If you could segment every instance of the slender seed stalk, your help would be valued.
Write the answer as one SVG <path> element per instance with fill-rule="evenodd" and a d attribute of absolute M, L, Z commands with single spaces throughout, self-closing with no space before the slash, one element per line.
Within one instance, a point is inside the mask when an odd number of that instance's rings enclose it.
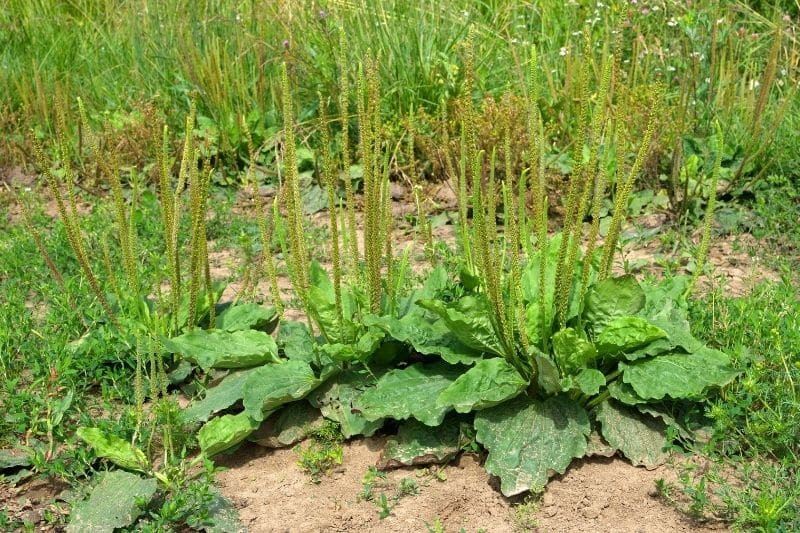
<path fill-rule="evenodd" d="M 381 271 L 382 253 L 389 242 L 382 234 L 385 229 L 386 205 L 381 191 L 386 190 L 388 195 L 388 179 L 383 179 L 382 169 L 387 167 L 380 154 L 381 144 L 378 74 L 377 61 L 370 56 L 365 68 L 359 69 L 359 100 L 358 104 L 359 122 L 359 141 L 364 173 L 364 203 L 365 217 L 364 232 L 367 284 L 371 311 L 377 314 L 380 310 L 382 296 Z"/>
<path fill-rule="evenodd" d="M 284 189 L 284 200 L 286 205 L 289 243 L 289 255 L 287 263 L 294 288 L 304 308 L 308 309 L 308 301 L 307 297 L 308 285 L 309 258 L 306 247 L 301 198 L 300 194 L 294 128 L 294 110 L 288 75 L 287 67 L 284 62 L 281 73 L 281 84 L 283 100 L 284 140 L 284 164 L 285 170 Z"/>
<path fill-rule="evenodd" d="M 320 106 L 320 125 L 322 149 L 322 176 L 327 192 L 329 222 L 331 234 L 331 252 L 333 267 L 333 280 L 336 315 L 338 329 L 342 330 L 343 318 L 341 285 L 342 281 L 342 271 L 340 255 L 339 232 L 335 188 L 336 184 L 334 159 L 331 150 L 326 104 L 319 94 Z"/>
<path fill-rule="evenodd" d="M 197 321 L 198 296 L 201 286 L 201 259 L 202 249 L 201 240 L 202 236 L 200 228 L 201 220 L 205 216 L 202 212 L 202 189 L 200 172 L 195 164 L 189 171 L 189 192 L 191 229 L 190 234 L 190 256 L 189 291 L 188 328 L 195 328 Z M 195 147 L 193 160 L 197 161 L 200 155 L 199 149 Z"/>
<path fill-rule="evenodd" d="M 44 243 L 38 230 L 34 224 L 30 211 L 24 200 L 15 193 L 16 192 L 7 185 L 5 186 L 20 208 L 22 216 L 22 222 L 26 231 L 30 234 L 52 277 L 58 286 L 62 294 L 64 294 L 68 305 L 84 326 L 86 325 L 83 313 L 79 312 L 74 299 L 70 297 L 69 292 L 62 275 L 48 251 Z"/>
<path fill-rule="evenodd" d="M 101 238 L 101 247 L 102 255 L 107 277 L 112 290 L 118 301 L 122 301 L 122 294 L 119 288 L 114 270 L 109 246 L 107 236 L 104 234 Z"/>
<path fill-rule="evenodd" d="M 424 245 L 426 258 L 431 266 L 435 266 L 436 261 L 431 226 L 426 214 L 423 208 L 421 195 L 422 189 L 417 172 L 414 145 L 415 140 L 413 124 L 409 117 L 408 132 L 406 143 L 406 157 L 409 167 L 408 175 L 412 186 L 417 214 L 417 223 L 421 231 Z"/>
<path fill-rule="evenodd" d="M 461 130 L 459 172 L 457 175 L 457 194 L 459 214 L 459 231 L 460 251 L 462 256 L 466 262 L 466 267 L 469 272 L 475 272 L 475 267 L 473 253 L 470 238 L 469 226 L 467 218 L 469 202 L 467 192 L 467 168 L 466 127 L 462 121 Z"/>
<path fill-rule="evenodd" d="M 783 29 L 781 23 L 777 22 L 775 26 L 775 34 L 773 38 L 766 66 L 760 81 L 760 89 L 757 101 L 753 111 L 752 138 L 755 139 L 761 131 L 763 121 L 762 116 L 768 100 L 769 96 L 775 77 L 777 65 L 782 45 L 782 37 Z"/>
<path fill-rule="evenodd" d="M 703 232 L 699 251 L 695 263 L 695 269 L 689 284 L 686 290 L 686 295 L 691 295 L 704 268 L 708 253 L 715 209 L 717 189 L 721 167 L 722 154 L 724 147 L 724 140 L 722 130 L 718 121 L 715 124 L 716 133 L 715 138 L 715 145 L 716 151 L 711 181 L 711 187 L 704 217 Z"/>
<path fill-rule="evenodd" d="M 256 152 L 249 129 L 243 119 L 242 126 L 247 140 L 250 160 L 247 175 L 247 180 L 250 184 L 255 206 L 256 218 L 259 230 L 259 234 L 262 245 L 262 256 L 260 264 L 260 270 L 264 270 L 266 273 L 273 305 L 279 318 L 282 318 L 285 309 L 280 292 L 277 277 L 277 270 L 271 248 L 274 227 L 271 212 L 266 210 L 258 186 L 255 174 L 256 162 Z M 254 275 L 254 288 L 259 276 Z"/>
<path fill-rule="evenodd" d="M 169 307 L 174 329 L 178 330 L 178 313 L 180 305 L 180 274 L 178 262 L 178 256 L 176 248 L 177 242 L 173 239 L 173 235 L 177 235 L 175 210 L 175 194 L 172 189 L 169 156 L 169 130 L 165 124 L 162 133 L 162 142 L 161 147 L 158 151 L 158 170 L 159 174 L 158 189 L 160 200 L 162 227 L 164 232 L 165 250 L 167 262 L 167 273 L 170 283 L 170 294 Z"/>
<path fill-rule="evenodd" d="M 350 247 L 345 247 L 349 255 L 350 273 L 355 276 L 359 261 L 359 254 L 357 238 L 355 211 L 355 202 L 352 181 L 350 156 L 349 120 L 350 84 L 348 74 L 347 39 L 343 28 L 339 29 L 339 54 L 338 58 L 339 80 L 339 104 L 341 135 L 341 155 L 344 174 L 344 181 L 346 208 L 347 224 L 341 227 Z"/>
<path fill-rule="evenodd" d="M 571 292 L 574 269 L 578 260 L 578 249 L 581 241 L 583 225 L 582 221 L 592 194 L 592 185 L 596 179 L 596 172 L 598 154 L 606 116 L 607 102 L 611 78 L 611 68 L 613 64 L 613 57 L 609 57 L 604 63 L 603 73 L 596 106 L 592 119 L 590 145 L 588 162 L 583 168 L 583 176 L 580 185 L 580 197 L 573 225 L 573 232 L 571 236 L 567 260 L 564 266 L 564 281 L 559 288 L 562 292 L 559 296 L 559 324 L 563 328 L 566 322 L 566 315 L 571 297 Z M 590 257 L 584 259 L 584 263 L 591 261 Z M 577 296 L 582 299 L 582 293 Z"/>
<path fill-rule="evenodd" d="M 72 185 L 74 178 L 70 165 L 66 146 L 61 128 L 65 127 L 63 117 L 59 121 L 59 131 L 57 135 L 57 149 L 63 163 L 67 193 L 66 203 L 61 191 L 59 179 L 54 175 L 46 158 L 41 144 L 32 135 L 32 144 L 37 162 L 44 175 L 56 203 L 58 211 L 64 225 L 68 242 L 85 277 L 109 320 L 116 326 L 118 326 L 115 315 L 92 269 L 86 253 L 86 249 L 80 227 L 74 193 Z"/>
<path fill-rule="evenodd" d="M 535 48 L 531 49 L 528 110 L 529 148 L 529 171 L 530 179 L 533 185 L 532 196 L 532 206 L 533 228 L 536 238 L 536 254 L 538 258 L 538 268 L 539 278 L 537 298 L 542 329 L 539 333 L 542 343 L 542 348 L 546 353 L 551 326 L 546 319 L 546 266 L 548 246 L 547 234 L 548 224 L 548 205 L 546 191 L 546 178 L 544 170 L 544 134 L 542 117 L 538 106 L 539 90 L 539 73 L 538 60 Z M 527 222 L 522 227 L 524 231 L 523 235 L 528 235 Z M 520 197 L 524 198 L 525 192 L 520 187 Z M 520 205 L 520 213 L 524 212 L 524 206 Z M 526 238 L 524 242 L 529 242 L 530 238 Z M 524 219 L 521 213 L 520 220 Z"/>
<path fill-rule="evenodd" d="M 632 191 L 635 180 L 649 151 L 655 130 L 656 123 L 660 115 L 663 97 L 663 89 L 659 86 L 652 93 L 653 104 L 640 148 L 626 179 L 621 184 L 618 179 L 612 218 L 604 246 L 598 279 L 602 280 L 607 278 L 610 273 L 617 244 L 628 205 L 628 199 Z"/>
<path fill-rule="evenodd" d="M 575 165 L 570 177 L 566 208 L 563 225 L 562 238 L 558 253 L 555 290 L 555 297 L 559 327 L 564 328 L 568 306 L 569 291 L 572 281 L 572 270 L 570 266 L 569 250 L 572 245 L 574 226 L 580 225 L 579 199 L 585 168 L 583 151 L 589 126 L 589 80 L 591 69 L 591 32 L 584 30 L 584 49 L 580 74 L 579 90 L 580 108 L 577 132 L 574 149 L 574 155 Z"/>

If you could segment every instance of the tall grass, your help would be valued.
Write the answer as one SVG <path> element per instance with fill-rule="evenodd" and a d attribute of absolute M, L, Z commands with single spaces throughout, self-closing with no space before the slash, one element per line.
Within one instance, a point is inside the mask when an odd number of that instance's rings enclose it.
<path fill-rule="evenodd" d="M 402 0 L 282 0 L 265 4 L 177 0 L 129 2 L 121 0 L 75 0 L 71 2 L 7 0 L 0 14 L 0 105 L 9 117 L 0 127 L 13 130 L 34 127 L 40 138 L 53 133 L 56 113 L 51 103 L 55 94 L 67 103 L 82 95 L 88 109 L 99 110 L 88 120 L 97 125 L 104 113 L 123 118 L 150 102 L 163 111 L 171 129 L 181 134 L 193 96 L 198 102 L 197 128 L 221 164 L 238 168 L 246 165 L 250 156 L 240 118 L 244 116 L 257 148 L 280 134 L 280 65 L 285 61 L 293 72 L 298 128 L 317 128 L 317 92 L 330 96 L 341 89 L 341 65 L 361 62 L 371 48 L 378 58 L 383 110 L 389 122 L 387 136 L 398 136 L 408 112 L 419 109 L 433 116 L 462 92 L 464 74 L 457 46 L 473 28 L 477 84 L 472 95 L 500 95 L 509 87 L 525 87 L 528 50 L 536 45 L 542 72 L 541 107 L 547 135 L 562 141 L 575 138 L 580 116 L 580 54 L 585 37 L 617 58 L 620 90 L 661 81 L 666 87 L 664 115 L 677 126 L 655 135 L 668 152 L 680 152 L 677 130 L 705 139 L 713 135 L 712 120 L 719 120 L 732 151 L 747 152 L 736 164 L 736 181 L 747 181 L 771 163 L 786 167 L 788 156 L 776 148 L 775 140 L 791 132 L 780 128 L 784 114 L 797 115 L 797 106 L 781 107 L 792 100 L 798 62 L 796 29 L 778 15 L 756 11 L 739 2 L 689 4 L 670 0 L 633 4 L 619 0 L 604 3 L 545 1 L 528 4 L 511 0 L 409 2 Z M 24 159 L 30 151 L 18 135 L 8 135 L 4 158 Z M 602 78 L 602 64 L 593 61 L 588 73 L 594 84 Z M 342 51 L 339 27 L 345 28 L 347 49 Z M 629 127 L 640 125 L 642 116 L 633 113 Z M 134 114 L 133 122 L 151 120 Z"/>

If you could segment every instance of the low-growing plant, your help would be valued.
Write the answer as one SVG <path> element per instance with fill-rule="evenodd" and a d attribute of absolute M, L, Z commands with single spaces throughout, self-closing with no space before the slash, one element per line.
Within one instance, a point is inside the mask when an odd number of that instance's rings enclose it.
<path fill-rule="evenodd" d="M 338 424 L 329 420 L 324 422 L 322 426 L 309 434 L 310 442 L 304 446 L 300 445 L 296 448 L 301 457 L 298 464 L 303 471 L 309 475 L 313 483 L 320 483 L 322 475 L 326 474 L 335 467 L 342 464 L 343 458 L 342 436 Z"/>
<path fill-rule="evenodd" d="M 358 74 L 359 153 L 364 171 L 364 255 L 345 260 L 351 246 L 342 243 L 354 233 L 345 211 L 336 204 L 331 152 L 322 146 L 322 175 L 328 189 L 333 277 L 309 257 L 297 185 L 289 72 L 283 71 L 286 174 L 282 194 L 288 231 L 284 251 L 290 278 L 309 323 L 283 321 L 277 336 L 277 359 L 230 375 L 196 405 L 205 417 L 242 399 L 244 410 L 209 421 L 199 433 L 201 448 L 209 456 L 239 442 L 282 406 L 306 399 L 326 417 L 339 423 L 344 437 L 373 434 L 387 418 L 402 422 L 391 462 L 414 464 L 414 443 L 432 441 L 445 459 L 461 442 L 458 413 L 474 424 L 476 441 L 488 450 L 487 471 L 499 476 L 506 496 L 543 488 L 551 472 L 563 472 L 573 459 L 590 453 L 600 443 L 622 452 L 635 464 L 656 464 L 664 459 L 668 426 L 678 426 L 683 439 L 692 439 L 691 404 L 712 388 L 728 384 L 736 375 L 726 354 L 706 347 L 690 334 L 685 306 L 697 278 L 640 283 L 631 276 L 614 276 L 614 257 L 635 180 L 647 156 L 662 97 L 659 88 L 651 90 L 652 112 L 640 147 L 631 146 L 620 133 L 625 104 L 613 101 L 614 60 L 605 57 L 601 82 L 593 95 L 589 75 L 591 47 L 587 41 L 581 85 L 580 134 L 573 143 L 575 166 L 569 179 L 562 232 L 549 236 L 546 174 L 543 168 L 544 133 L 537 98 L 538 70 L 535 53 L 531 61 L 529 170 L 514 182 L 496 183 L 494 155 L 484 167 L 477 145 L 472 104 L 464 104 L 459 185 L 459 251 L 462 263 L 456 280 L 441 266 L 431 270 L 421 288 L 402 296 L 399 290 L 406 264 L 396 260 L 391 246 L 387 164 L 382 140 L 375 59 L 369 58 Z M 610 189 L 613 195 L 613 216 L 603 244 L 599 243 L 599 207 Z M 465 54 L 466 94 L 471 94 L 472 53 L 468 43 Z M 187 334 L 169 341 L 188 354 Z M 708 230 L 699 249 L 704 257 L 711 241 Z M 327 115 L 323 111 L 322 136 L 327 145 Z M 498 211 L 505 213 L 502 231 L 498 232 Z M 224 407 L 211 401 L 225 393 Z M 529 191 L 534 201 L 530 213 L 526 201 Z M 707 209 L 707 221 L 713 214 L 713 201 Z"/>

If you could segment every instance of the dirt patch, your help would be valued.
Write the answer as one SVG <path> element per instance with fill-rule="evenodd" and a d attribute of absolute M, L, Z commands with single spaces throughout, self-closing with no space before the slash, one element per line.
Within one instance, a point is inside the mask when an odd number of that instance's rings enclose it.
<path fill-rule="evenodd" d="M 710 245 L 707 260 L 707 266 L 710 270 L 710 276 L 701 276 L 698 282 L 698 288 L 701 293 L 715 286 L 723 286 L 728 296 L 740 296 L 748 294 L 760 283 L 766 281 L 777 281 L 780 277 L 778 273 L 766 267 L 761 256 L 765 251 L 751 234 L 740 234 L 714 238 Z M 615 259 L 614 272 L 623 273 L 626 263 L 637 271 L 642 270 L 648 271 L 660 276 L 666 272 L 665 265 L 669 264 L 680 273 L 687 273 L 687 266 L 694 261 L 683 248 L 673 251 L 666 250 L 662 243 L 657 238 L 643 243 L 631 243 L 625 246 L 622 252 Z M 695 245 L 699 244 L 699 234 L 693 240 Z"/>
<path fill-rule="evenodd" d="M 402 469 L 389 472 L 383 485 L 374 489 L 375 495 L 383 491 L 390 497 L 403 478 L 413 478 L 419 486 L 418 494 L 401 498 L 388 517 L 380 519 L 377 504 L 360 498 L 364 474 L 378 461 L 385 438 L 375 437 L 355 440 L 345 444 L 343 465 L 316 485 L 297 466 L 299 455 L 291 449 L 269 450 L 250 443 L 233 455 L 217 461 L 228 469 L 218 475 L 219 488 L 239 509 L 243 525 L 251 532 L 338 532 L 361 531 L 392 532 L 425 531 L 439 520 L 446 531 L 485 531 L 495 533 L 526 531 L 559 532 L 601 531 L 636 532 L 691 531 L 721 531 L 725 526 L 697 524 L 659 500 L 654 492 L 655 480 L 661 478 L 673 483 L 677 479 L 667 465 L 651 471 L 634 467 L 619 458 L 579 461 L 562 476 L 557 476 L 551 481 L 541 502 L 532 506 L 526 516 L 514 505 L 522 500 L 505 498 L 499 492 L 497 480 L 488 474 L 473 455 L 464 455 L 443 470 L 447 480 L 441 482 L 429 475 L 419 476 L 419 470 Z"/>
<path fill-rule="evenodd" d="M 13 487 L 4 483 L 0 483 L 0 510 L 5 511 L 7 518 L 13 522 L 26 522 L 37 526 L 37 530 L 44 531 L 51 531 L 57 528 L 51 523 L 57 516 L 67 516 L 67 506 L 58 498 L 70 486 L 63 481 L 34 479 L 23 483 L 19 486 Z M 45 518 L 47 513 L 51 516 L 49 520 Z"/>
<path fill-rule="evenodd" d="M 383 437 L 354 440 L 345 445 L 343 464 L 316 486 L 296 466 L 299 455 L 291 449 L 269 450 L 252 445 L 225 461 L 231 468 L 217 476 L 221 490 L 240 510 L 242 522 L 251 532 L 374 531 L 401 532 L 426 530 L 426 524 L 433 525 L 438 517 L 448 530 L 464 529 L 471 531 L 481 528 L 494 532 L 515 531 L 508 502 L 490 486 L 490 477 L 472 456 L 463 456 L 456 464 L 445 469 L 447 481 L 438 481 L 431 476 L 418 477 L 413 469 L 402 469 L 389 472 L 383 488 L 375 488 L 376 495 L 383 491 L 390 497 L 402 478 L 413 478 L 419 486 L 419 494 L 401 498 L 388 517 L 381 521 L 377 504 L 359 498 L 364 474 L 377 462 L 384 444 Z"/>
<path fill-rule="evenodd" d="M 727 525 L 720 523 L 700 524 L 665 504 L 659 497 L 655 487 L 655 480 L 662 479 L 669 483 L 677 483 L 677 478 L 671 467 L 663 466 L 653 470 L 634 467 L 618 457 L 578 461 L 564 475 L 553 478 L 548 485 L 537 520 L 538 530 L 549 532 L 628 532 L 645 533 L 711 531 L 728 531 Z"/>

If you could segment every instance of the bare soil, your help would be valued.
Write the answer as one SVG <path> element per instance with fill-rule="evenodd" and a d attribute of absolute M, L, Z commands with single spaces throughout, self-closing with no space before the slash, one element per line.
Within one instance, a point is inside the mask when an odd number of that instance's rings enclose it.
<path fill-rule="evenodd" d="M 533 504 L 525 504 L 522 498 L 509 499 L 502 496 L 496 479 L 489 475 L 474 455 L 463 455 L 442 470 L 447 480 L 440 481 L 425 471 L 411 468 L 389 471 L 386 480 L 372 490 L 377 495 L 384 491 L 391 500 L 402 478 L 413 478 L 419 486 L 419 494 L 401 497 L 387 518 L 380 519 L 378 505 L 360 498 L 364 473 L 378 462 L 385 437 L 356 439 L 345 444 L 343 464 L 315 485 L 296 465 L 300 455 L 292 449 L 267 449 L 250 443 L 232 455 L 216 461 L 228 469 L 218 475 L 218 486 L 239 510 L 243 526 L 253 533 L 347 532 L 354 531 L 394 532 L 427 531 L 439 520 L 446 531 L 485 531 L 495 533 L 530 531 L 553 532 L 681 532 L 726 531 L 724 524 L 698 524 L 660 500 L 655 489 L 655 480 L 661 478 L 674 483 L 677 478 L 668 465 L 649 470 L 632 466 L 620 458 L 598 458 L 576 461 L 566 473 L 551 480 L 543 497 L 533 497 Z"/>

